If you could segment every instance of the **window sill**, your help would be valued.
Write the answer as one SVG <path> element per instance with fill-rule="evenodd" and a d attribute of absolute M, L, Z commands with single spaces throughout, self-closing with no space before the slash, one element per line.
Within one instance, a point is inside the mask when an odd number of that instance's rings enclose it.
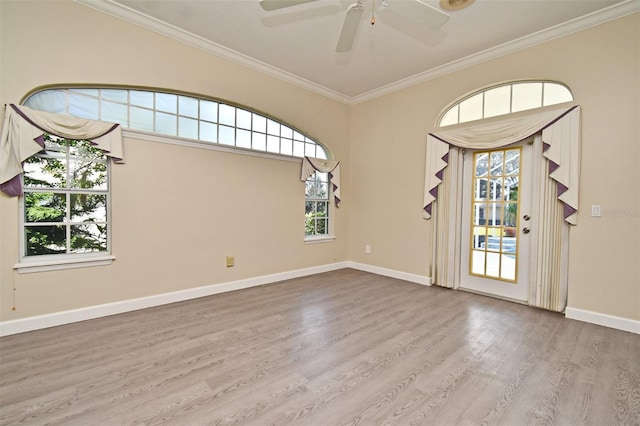
<path fill-rule="evenodd" d="M 311 236 L 305 237 L 304 242 L 307 243 L 321 243 L 334 241 L 337 237 L 330 235 L 323 235 L 321 236 Z"/>
<path fill-rule="evenodd" d="M 96 256 L 73 258 L 40 260 L 34 259 L 24 260 L 13 266 L 20 274 L 52 271 L 79 268 L 110 265 L 115 259 L 115 257 L 111 255 L 102 255 L 100 256 Z"/>

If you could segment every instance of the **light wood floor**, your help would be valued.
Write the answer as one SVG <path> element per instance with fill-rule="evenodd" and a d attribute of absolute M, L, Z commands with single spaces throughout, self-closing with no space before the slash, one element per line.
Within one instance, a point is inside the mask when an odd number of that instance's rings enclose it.
<path fill-rule="evenodd" d="M 0 338 L 0 425 L 26 424 L 101 425 L 157 424 L 328 425 L 518 425 L 541 424 L 572 425 L 638 425 L 640 421 L 640 336 L 572 320 L 556 314 L 473 294 L 423 286 L 347 269 L 100 319 Z"/>

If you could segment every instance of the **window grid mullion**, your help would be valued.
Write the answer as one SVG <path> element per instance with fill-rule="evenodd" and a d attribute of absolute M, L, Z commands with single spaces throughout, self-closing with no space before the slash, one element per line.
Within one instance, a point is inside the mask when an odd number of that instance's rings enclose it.
<path fill-rule="evenodd" d="M 158 117 L 158 95 L 164 93 L 176 95 L 175 106 L 177 113 L 167 113 L 175 116 L 176 124 L 176 135 L 169 136 L 180 137 L 181 132 L 180 117 L 193 118 L 197 123 L 197 139 L 204 143 L 211 143 L 202 139 L 201 123 L 210 121 L 202 119 L 202 101 L 208 99 L 193 97 L 171 92 L 160 92 L 144 88 L 135 89 L 152 94 L 152 106 L 132 105 L 132 93 L 134 89 L 126 88 L 119 89 L 110 87 L 111 90 L 122 90 L 125 94 L 125 100 L 113 99 L 106 100 L 104 94 L 104 88 L 96 87 L 97 95 L 82 95 L 98 101 L 97 115 L 95 119 L 104 120 L 105 109 L 103 103 L 108 102 L 122 105 L 126 108 L 122 126 L 130 129 L 136 123 L 132 123 L 133 107 L 138 108 L 142 111 L 147 111 L 151 113 L 150 122 L 137 123 L 145 128 L 151 128 L 153 133 L 164 134 L 158 131 L 159 124 Z M 327 156 L 326 150 L 318 143 L 302 134 L 302 138 L 291 137 L 292 153 L 283 153 L 283 142 L 282 129 L 284 124 L 269 117 L 247 110 L 251 114 L 250 121 L 251 125 L 250 136 L 251 149 L 260 152 L 269 152 L 280 155 L 299 157 L 304 157 L 306 144 L 312 145 L 314 154 L 317 158 L 320 152 Z M 267 121 L 274 121 L 279 127 L 280 133 L 277 140 L 277 149 L 268 150 L 266 140 L 269 135 L 269 131 L 259 132 L 254 131 L 255 115 L 259 115 Z M 220 106 L 227 106 L 233 108 L 236 122 L 233 126 L 234 134 L 233 144 L 228 145 L 238 148 L 238 127 L 237 123 L 238 107 L 217 101 L 211 100 L 216 106 L 216 122 L 215 143 L 220 143 Z M 192 98 L 198 101 L 198 112 L 195 118 L 181 115 L 180 96 Z M 55 91 L 63 94 L 63 109 L 66 115 L 70 115 L 70 103 L 71 93 L 69 87 L 59 89 L 45 89 L 32 95 L 35 96 L 42 92 Z M 265 140 L 265 149 L 254 149 L 256 132 L 264 136 Z M 293 148 L 297 141 L 302 143 L 302 152 L 298 152 Z M 29 98 L 24 104 L 29 106 Z M 292 132 L 299 133 L 292 128 Z"/>

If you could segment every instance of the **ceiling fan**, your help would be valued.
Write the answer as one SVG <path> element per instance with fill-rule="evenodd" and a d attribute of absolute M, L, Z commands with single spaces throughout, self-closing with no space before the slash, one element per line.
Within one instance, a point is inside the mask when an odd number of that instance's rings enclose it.
<path fill-rule="evenodd" d="M 399 15 L 425 25 L 432 29 L 438 28 L 445 24 L 449 18 L 447 14 L 427 4 L 420 0 L 379 0 L 380 4 L 385 8 L 389 8 Z M 366 0 L 356 0 L 356 2 L 348 8 L 337 43 L 335 51 L 338 53 L 347 52 L 351 50 L 364 13 Z M 317 0 L 259 0 L 261 7 L 266 11 L 270 11 L 306 3 L 312 2 Z M 371 25 L 375 24 L 375 19 L 372 15 Z"/>

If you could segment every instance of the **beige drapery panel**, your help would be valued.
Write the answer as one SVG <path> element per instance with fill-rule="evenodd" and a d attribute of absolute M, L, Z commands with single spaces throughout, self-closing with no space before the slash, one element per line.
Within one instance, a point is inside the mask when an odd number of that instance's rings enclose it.
<path fill-rule="evenodd" d="M 543 149 L 542 135 L 538 134 L 534 143 L 534 158 L 533 164 L 537 169 L 538 184 L 534 185 L 533 204 L 531 212 L 532 220 L 531 226 L 536 238 L 531 239 L 529 280 L 530 284 L 529 293 L 529 304 L 537 307 L 554 311 L 562 312 L 566 306 L 567 296 L 569 236 L 570 225 L 564 218 L 563 204 L 558 201 L 558 185 L 549 175 L 550 162 L 545 161 Z"/>
<path fill-rule="evenodd" d="M 341 201 L 340 186 L 340 162 L 338 161 L 314 158 L 305 156 L 302 162 L 301 177 L 301 181 L 305 181 L 316 171 L 329 174 L 329 179 L 331 183 L 336 207 L 338 207 Z"/>
<path fill-rule="evenodd" d="M 461 240 L 461 224 L 455 220 L 462 216 L 462 199 L 457 195 L 462 193 L 463 161 L 462 148 L 451 146 L 448 153 L 448 167 L 442 170 L 441 178 L 442 182 L 439 187 L 438 201 L 433 203 L 434 209 L 431 216 L 432 226 L 432 268 L 431 275 L 433 284 L 449 288 L 459 288 L 459 268 L 461 256 L 459 240 Z"/>
<path fill-rule="evenodd" d="M 432 220 L 432 280 L 435 285 L 457 289 L 459 283 L 461 212 L 460 194 L 462 190 L 462 154 L 464 148 L 477 149 L 490 149 L 510 145 L 540 132 L 541 148 L 538 152 L 538 164 L 545 167 L 544 173 L 539 173 L 544 181 L 537 199 L 539 203 L 538 222 L 540 244 L 533 248 L 529 303 L 534 306 L 559 311 L 564 310 L 566 299 L 568 244 L 568 224 L 576 225 L 577 221 L 580 158 L 580 107 L 556 109 L 528 115 L 430 134 L 427 139 L 427 150 L 424 201 L 424 218 Z"/>
<path fill-rule="evenodd" d="M 90 140 L 95 146 L 103 151 L 115 161 L 122 163 L 124 158 L 121 128 L 119 124 L 84 119 L 39 111 L 22 106 L 6 105 L 0 141 L 0 190 L 11 196 L 17 196 L 22 194 L 20 176 L 23 172 L 22 162 L 41 151 L 44 147 L 44 133 L 71 139 Z"/>

